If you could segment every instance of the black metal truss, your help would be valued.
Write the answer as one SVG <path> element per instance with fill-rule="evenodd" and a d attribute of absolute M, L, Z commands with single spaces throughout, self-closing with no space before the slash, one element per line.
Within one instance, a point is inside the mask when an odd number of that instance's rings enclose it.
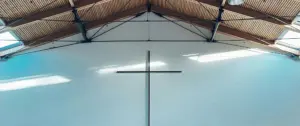
<path fill-rule="evenodd" d="M 209 41 L 212 42 L 216 41 L 214 40 L 218 29 L 220 24 L 222 20 L 222 16 L 224 12 L 224 5 L 222 5 L 223 0 L 221 0 L 220 3 L 219 9 L 218 16 L 216 19 L 215 23 L 212 30 L 212 35 Z"/>
<path fill-rule="evenodd" d="M 84 40 L 81 42 L 89 42 L 92 40 L 87 37 L 87 30 L 85 25 L 82 21 L 79 15 L 78 14 L 77 8 L 76 7 L 72 7 L 72 12 L 74 16 L 74 21 L 76 24 L 78 28 L 78 29 L 81 33 Z"/>
<path fill-rule="evenodd" d="M 153 12 L 154 13 L 158 16 L 159 16 L 164 18 L 168 20 L 140 20 L 115 21 L 109 22 L 105 24 L 90 38 L 87 37 L 87 29 L 85 28 L 85 24 L 91 22 L 82 20 L 78 14 L 77 10 L 75 7 L 73 8 L 74 20 L 72 21 L 67 21 L 70 22 L 74 22 L 77 24 L 78 28 L 82 34 L 84 40 L 79 42 L 102 42 L 100 41 L 91 41 L 95 38 L 99 37 L 104 34 L 128 22 L 171 22 L 183 28 L 184 29 L 189 31 L 206 39 L 211 41 L 215 41 L 220 44 L 224 41 L 246 41 L 244 40 L 214 40 L 215 33 L 217 32 L 218 26 L 219 26 L 221 22 L 229 21 L 244 20 L 259 20 L 265 18 L 269 18 L 269 16 L 263 17 L 252 18 L 246 19 L 238 19 L 226 20 L 222 20 L 222 14 L 224 10 L 223 6 L 220 6 L 218 18 L 214 21 L 211 20 L 211 22 L 215 22 L 215 25 L 212 31 L 213 33 L 211 39 L 207 39 L 207 36 L 200 30 L 197 27 L 193 26 L 202 34 L 200 34 L 189 29 L 175 22 L 186 22 L 183 20 L 173 20 L 169 19 L 158 13 Z M 125 42 L 128 41 L 138 42 L 136 41 L 143 42 L 160 42 L 158 41 L 165 42 L 177 42 L 181 41 L 190 42 L 202 42 L 205 40 L 151 40 L 150 38 L 147 40 L 118 40 L 116 41 L 121 41 Z M 121 24 L 106 31 L 98 35 L 96 34 L 101 31 L 104 26 L 108 24 L 114 22 L 121 22 Z M 147 8 L 147 12 L 152 12 L 150 0 L 147 0 L 147 5 L 146 3 Z M 79 43 L 77 42 L 79 41 L 69 40 L 54 40 L 52 41 L 67 42 L 72 42 Z M 131 0 L 128 0 L 120 10 L 121 11 L 129 4 Z M 15 55 L 14 54 L 6 56 L 0 57 L 0 59 L 6 59 L 13 55 Z M 86 13 L 87 13 L 93 8 L 96 3 L 94 3 L 83 16 L 84 17 Z M 134 18 L 139 16 L 146 12 L 141 12 L 143 13 L 138 13 Z M 46 20 L 49 21 L 66 21 L 64 20 Z M 300 39 L 298 38 L 286 38 L 289 39 Z M 55 49 L 57 48 L 49 48 L 51 49 L 46 49 L 48 50 Z M 172 5 L 173 6 L 168 0 L 165 1 Z M 51 4 L 45 5 L 47 6 L 51 5 L 53 2 L 49 3 Z M 109 42 L 114 42 L 114 40 L 110 41 L 106 41 Z M 192 22 L 197 22 L 198 21 L 194 21 Z M 193 23 L 191 22 L 190 22 L 191 25 Z M 280 40 L 284 40 L 282 39 L 277 39 Z M 59 48 L 63 48 L 61 47 L 56 47 Z M 47 19 L 43 19 L 41 20 L 45 20 Z M 206 20 L 204 21 L 208 21 L 210 20 Z M 43 9 L 43 8 L 44 7 L 40 8 Z M 115 14 L 118 12 L 114 13 Z M 203 19 L 198 19 L 201 20 Z"/>

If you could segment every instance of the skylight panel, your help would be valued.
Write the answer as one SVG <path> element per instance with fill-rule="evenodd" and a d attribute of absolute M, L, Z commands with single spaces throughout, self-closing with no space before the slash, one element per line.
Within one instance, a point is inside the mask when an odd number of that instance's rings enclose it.
<path fill-rule="evenodd" d="M 295 18 L 293 22 L 294 24 L 299 25 L 300 25 L 300 12 Z"/>
<path fill-rule="evenodd" d="M 0 56 L 3 56 L 8 54 L 13 53 L 23 48 L 24 46 L 22 42 L 18 40 L 18 39 L 14 34 L 13 32 L 2 32 L 4 33 L 0 33 Z"/>
<path fill-rule="evenodd" d="M 287 46 L 288 46 L 300 49 L 300 33 L 298 32 L 293 31 L 289 30 L 287 30 L 283 35 L 281 40 L 279 40 L 279 43 L 281 43 Z"/>
<path fill-rule="evenodd" d="M 43 86 L 49 85 L 53 85 L 65 83 L 70 82 L 71 80 L 62 76 L 55 75 L 51 76 L 47 75 L 48 76 L 35 76 L 31 77 L 21 78 L 10 80 L 0 80 L 0 92 L 7 91 L 17 90 L 29 88 Z"/>

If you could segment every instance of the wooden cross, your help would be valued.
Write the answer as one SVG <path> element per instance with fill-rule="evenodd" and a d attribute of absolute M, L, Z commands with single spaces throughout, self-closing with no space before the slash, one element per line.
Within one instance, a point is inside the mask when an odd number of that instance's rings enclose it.
<path fill-rule="evenodd" d="M 151 94 L 150 79 L 151 73 L 182 73 L 182 71 L 151 71 L 150 61 L 151 61 L 150 57 L 151 57 L 150 51 L 147 51 L 146 64 L 145 71 L 118 71 L 115 73 L 123 73 L 127 74 L 129 73 L 133 74 L 134 73 L 145 73 L 146 75 L 146 122 L 147 126 L 150 126 L 150 107 L 151 109 L 150 105 L 151 104 L 150 102 Z"/>

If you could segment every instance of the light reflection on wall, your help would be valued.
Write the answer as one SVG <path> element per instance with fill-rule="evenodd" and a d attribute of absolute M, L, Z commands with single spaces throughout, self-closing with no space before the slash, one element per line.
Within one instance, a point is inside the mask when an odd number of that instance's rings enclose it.
<path fill-rule="evenodd" d="M 245 57 L 255 56 L 270 53 L 259 49 L 247 49 L 245 50 L 241 50 L 226 52 L 211 54 L 205 55 L 189 56 L 188 55 L 189 59 L 197 61 L 204 63 L 211 62 L 219 61 L 233 59 Z"/>
<path fill-rule="evenodd" d="M 117 71 L 122 71 L 137 70 L 145 68 L 145 65 L 147 64 L 143 63 L 139 63 L 141 64 L 136 64 L 124 66 L 114 67 L 110 67 L 101 69 L 100 68 L 97 72 L 101 74 L 112 73 L 116 72 Z M 159 67 L 164 66 L 167 64 L 161 61 L 154 61 L 156 62 L 151 62 L 150 64 L 151 68 L 155 68 Z"/>
<path fill-rule="evenodd" d="M 34 76 L 22 78 L 13 79 L 9 80 L 0 80 L 0 91 L 7 91 L 18 90 L 28 88 L 36 87 L 40 86 L 53 85 L 65 83 L 70 82 L 71 80 L 62 76 L 54 75 L 42 75 L 38 76 Z"/>

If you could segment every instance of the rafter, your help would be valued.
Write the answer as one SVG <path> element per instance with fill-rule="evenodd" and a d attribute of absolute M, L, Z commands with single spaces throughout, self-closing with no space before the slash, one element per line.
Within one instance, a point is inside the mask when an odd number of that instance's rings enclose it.
<path fill-rule="evenodd" d="M 69 11 L 72 11 L 71 5 L 67 4 L 56 8 L 55 8 L 40 12 L 36 13 L 33 14 L 20 19 L 8 22 L 7 21 L 7 26 L 12 27 L 14 27 L 29 23 L 34 21 L 43 19 L 44 18 L 49 17 L 62 13 Z M 80 0 L 76 2 L 75 3 L 77 8 L 83 7 L 97 2 L 101 1 L 103 0 Z"/>
<path fill-rule="evenodd" d="M 199 26 L 208 29 L 209 31 L 214 24 L 215 23 L 208 21 L 204 21 L 195 17 L 189 16 L 182 13 L 177 12 L 172 10 L 167 9 L 155 6 L 152 6 L 152 10 L 155 12 L 160 13 L 160 14 L 170 16 L 178 19 L 187 21 L 188 22 L 193 22 L 193 23 L 198 25 Z M 229 35 L 241 38 L 255 42 L 262 43 L 260 44 L 269 45 L 266 43 L 273 44 L 275 43 L 275 41 L 267 40 L 264 40 L 266 41 L 259 39 L 261 37 L 257 36 L 251 35 L 248 33 L 243 32 L 226 26 L 220 25 L 218 29 L 219 32 L 224 33 L 228 35 Z"/>
<path fill-rule="evenodd" d="M 224 9 L 227 10 L 231 11 L 248 16 L 256 18 L 266 17 L 270 17 L 268 18 L 264 18 L 260 20 L 263 20 L 273 23 L 282 25 L 289 24 L 293 21 L 285 19 L 284 18 L 276 17 L 277 19 L 268 16 L 263 13 L 253 9 L 247 8 L 245 8 L 241 6 L 228 6 L 230 5 L 226 6 L 225 5 Z M 214 0 L 196 0 L 196 1 L 207 4 L 212 6 L 219 7 L 220 5 L 218 1 Z"/>
<path fill-rule="evenodd" d="M 125 18 L 131 16 L 136 15 L 136 14 L 147 10 L 146 6 L 142 5 L 143 6 L 140 6 L 130 9 L 114 14 L 98 20 L 95 20 L 86 24 L 86 29 L 89 30 L 93 28 L 95 28 L 105 24 L 109 22 L 113 22 L 113 21 Z M 37 45 L 55 40 L 56 40 L 69 36 L 80 33 L 75 25 L 70 26 L 72 27 L 67 28 L 64 30 L 45 36 L 46 37 L 36 39 L 31 41 L 25 42 L 24 41 L 25 45 L 30 45 L 32 46 Z"/>
<path fill-rule="evenodd" d="M 72 12 L 74 16 L 74 20 L 78 27 L 78 29 L 81 33 L 84 39 L 82 42 L 90 42 L 90 40 L 87 36 L 87 31 L 85 25 L 82 21 L 81 18 L 78 13 L 77 7 L 76 7 L 74 2 L 73 0 L 69 0 L 69 2 L 72 8 Z"/>

